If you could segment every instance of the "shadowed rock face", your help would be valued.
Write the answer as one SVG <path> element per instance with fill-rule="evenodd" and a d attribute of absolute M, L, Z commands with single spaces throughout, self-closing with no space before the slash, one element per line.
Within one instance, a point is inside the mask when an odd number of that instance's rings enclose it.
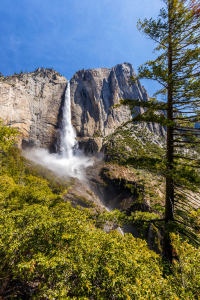
<path fill-rule="evenodd" d="M 60 75 L 55 70 L 44 70 L 38 69 L 37 71 L 26 74 L 20 74 L 7 77 L 3 80 L 0 81 L 0 117 L 6 125 L 11 125 L 19 129 L 22 134 L 19 144 L 19 147 L 36 146 L 49 148 L 53 151 L 55 151 L 54 144 L 58 127 L 59 116 L 61 118 L 61 107 L 64 100 L 64 94 L 67 82 L 66 78 Z"/>
<path fill-rule="evenodd" d="M 131 64 L 125 63 L 124 64 L 120 64 L 110 70 L 105 68 L 84 70 L 78 71 L 72 78 L 70 82 L 71 86 L 72 119 L 72 122 L 78 137 L 91 137 L 95 134 L 105 136 L 114 132 L 114 130 L 124 122 L 128 121 L 130 117 L 130 111 L 125 107 L 123 107 L 112 109 L 111 106 L 118 104 L 120 99 L 130 98 L 131 99 L 137 98 L 145 100 L 148 100 L 148 95 L 144 87 L 142 87 L 140 83 L 129 87 L 130 76 L 136 76 L 135 72 Z"/>

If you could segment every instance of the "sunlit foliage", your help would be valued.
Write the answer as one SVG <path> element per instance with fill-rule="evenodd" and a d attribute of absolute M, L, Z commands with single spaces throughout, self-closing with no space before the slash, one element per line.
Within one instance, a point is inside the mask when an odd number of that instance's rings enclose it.
<path fill-rule="evenodd" d="M 21 297 L 22 293 L 31 299 L 176 299 L 198 299 L 199 267 L 196 263 L 199 259 L 199 252 L 187 243 L 181 244 L 177 236 L 173 236 L 174 250 L 177 256 L 173 266 L 174 276 L 170 275 L 169 267 L 165 265 L 159 256 L 148 249 L 146 242 L 140 239 L 136 239 L 127 233 L 124 238 L 118 231 L 112 231 L 108 234 L 101 229 L 105 220 L 116 221 L 117 216 L 115 212 L 111 214 L 107 212 L 94 214 L 92 210 L 72 207 L 69 203 L 64 203 L 62 196 L 63 189 L 67 189 L 67 185 L 57 187 L 52 175 L 46 177 L 45 171 L 31 166 L 30 162 L 20 156 L 20 151 L 11 147 L 6 147 L 7 151 L 2 153 L 0 160 L 1 164 L 0 177 L 0 297 L 5 298 Z M 195 257 L 191 254 L 195 250 Z M 20 291 L 17 283 L 22 287 Z"/>

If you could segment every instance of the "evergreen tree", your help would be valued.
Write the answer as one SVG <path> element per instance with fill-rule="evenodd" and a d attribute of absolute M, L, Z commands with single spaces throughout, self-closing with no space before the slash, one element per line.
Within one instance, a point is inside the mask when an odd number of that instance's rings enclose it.
<path fill-rule="evenodd" d="M 193 211 L 197 211 L 198 201 L 188 189 L 198 192 L 199 182 L 198 168 L 200 168 L 200 163 L 198 151 L 200 128 L 195 128 L 195 123 L 199 121 L 200 117 L 199 111 L 200 99 L 200 1 L 193 0 L 163 0 L 164 6 L 160 11 L 159 15 L 157 20 L 150 19 L 138 22 L 138 28 L 143 34 L 157 43 L 157 47 L 154 49 L 160 53 L 154 61 L 149 61 L 139 67 L 139 71 L 136 78 L 131 77 L 132 84 L 137 84 L 137 80 L 142 79 L 149 79 L 154 80 L 160 83 L 162 87 L 154 96 L 167 94 L 167 102 L 158 102 L 156 98 L 152 98 L 147 102 L 136 99 L 131 99 L 121 100 L 121 105 L 128 105 L 132 113 L 135 114 L 135 107 L 139 106 L 144 108 L 144 113 L 136 115 L 131 121 L 148 122 L 155 122 L 167 127 L 167 139 L 166 168 L 165 172 L 166 182 L 165 219 L 164 254 L 171 263 L 172 259 L 172 248 L 169 234 L 174 224 L 179 224 L 179 231 L 195 241 L 196 236 L 193 232 L 199 230 L 198 224 L 194 222 L 191 216 L 191 207 L 193 203 Z M 193 180 L 192 185 L 187 182 L 186 176 L 192 176 Z"/>

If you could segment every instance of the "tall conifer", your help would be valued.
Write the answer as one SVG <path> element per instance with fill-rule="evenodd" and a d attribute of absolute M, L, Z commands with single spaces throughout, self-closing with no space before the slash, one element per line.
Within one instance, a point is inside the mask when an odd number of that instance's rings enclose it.
<path fill-rule="evenodd" d="M 195 128 L 195 123 L 200 120 L 200 29 L 200 2 L 197 0 L 163 0 L 164 6 L 160 11 L 159 15 L 157 20 L 149 19 L 151 20 L 138 21 L 138 29 L 146 36 L 154 41 L 158 46 L 154 49 L 160 53 L 154 61 L 149 61 L 139 67 L 137 78 L 131 78 L 132 84 L 136 83 L 140 79 L 149 79 L 154 80 L 160 83 L 162 87 L 155 95 L 167 95 L 167 102 L 158 102 L 155 97 L 146 102 L 139 99 L 131 99 L 121 100 L 121 105 L 128 105 L 134 115 L 136 106 L 144 107 L 144 113 L 135 116 L 131 121 L 148 122 L 155 122 L 167 127 L 166 164 L 166 168 L 165 172 L 166 182 L 165 219 L 164 254 L 172 262 L 172 249 L 170 239 L 170 232 L 175 222 L 180 225 L 179 231 L 188 237 L 195 240 L 194 230 L 199 230 L 198 226 L 191 217 L 191 204 L 195 211 L 199 204 L 198 200 L 188 189 L 198 192 L 198 172 L 196 168 L 200 168 L 200 163 L 198 151 L 200 128 Z M 192 185 L 187 182 L 187 178 L 183 178 L 189 176 L 193 176 L 193 183 Z M 179 175 L 182 171 L 182 181 Z"/>

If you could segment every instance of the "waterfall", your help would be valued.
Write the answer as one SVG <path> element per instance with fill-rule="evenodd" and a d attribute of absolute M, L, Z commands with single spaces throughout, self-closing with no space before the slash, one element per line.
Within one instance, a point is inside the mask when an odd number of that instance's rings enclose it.
<path fill-rule="evenodd" d="M 62 130 L 61 131 L 61 155 L 62 157 L 70 159 L 73 155 L 73 149 L 76 143 L 76 136 L 75 131 L 71 123 L 71 108 L 70 89 L 70 81 L 69 83 L 68 81 L 67 86 L 65 93 L 65 100 L 63 110 Z"/>
<path fill-rule="evenodd" d="M 93 160 L 86 157 L 84 155 L 80 150 L 75 149 L 76 143 L 76 136 L 75 131 L 71 123 L 71 110 L 70 87 L 70 82 L 68 82 L 67 87 L 65 93 L 65 99 L 63 109 L 63 117 L 60 132 L 60 153 L 50 154 L 47 149 L 37 148 L 31 150 L 33 151 L 28 151 L 24 154 L 26 158 L 30 159 L 38 164 L 38 163 L 51 170 L 55 173 L 61 177 L 65 177 L 67 176 L 80 178 L 84 177 L 84 168 L 85 168 L 93 164 Z"/>

